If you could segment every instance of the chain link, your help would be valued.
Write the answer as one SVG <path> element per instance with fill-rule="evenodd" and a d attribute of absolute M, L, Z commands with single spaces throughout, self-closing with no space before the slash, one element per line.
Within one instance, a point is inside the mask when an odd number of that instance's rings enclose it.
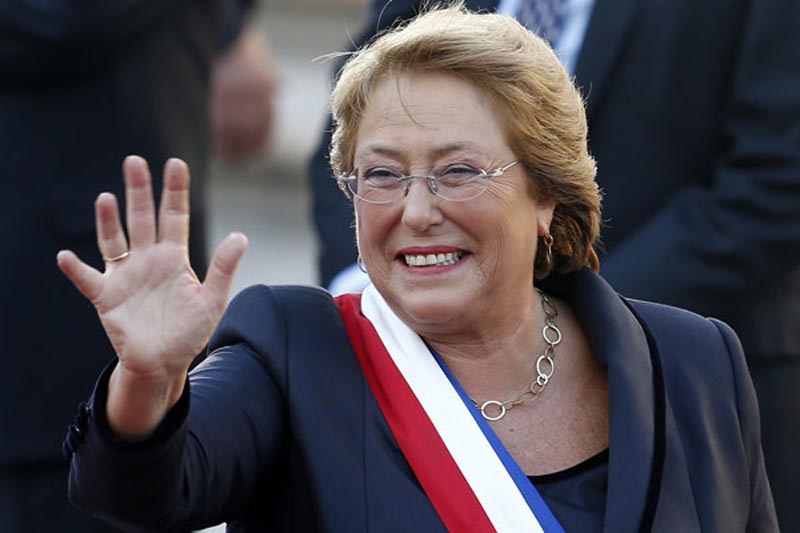
<path fill-rule="evenodd" d="M 503 402 L 496 400 L 488 400 L 479 405 L 473 400 L 474 404 L 480 411 L 484 419 L 491 422 L 501 420 L 510 409 L 527 401 L 529 397 L 534 400 L 543 392 L 553 375 L 555 370 L 554 358 L 555 354 L 555 346 L 562 341 L 562 334 L 555 321 L 559 313 L 546 294 L 536 289 L 539 294 L 545 317 L 545 324 L 542 330 L 542 336 L 546 344 L 544 352 L 536 359 L 536 377 L 527 390 L 515 398 Z"/>

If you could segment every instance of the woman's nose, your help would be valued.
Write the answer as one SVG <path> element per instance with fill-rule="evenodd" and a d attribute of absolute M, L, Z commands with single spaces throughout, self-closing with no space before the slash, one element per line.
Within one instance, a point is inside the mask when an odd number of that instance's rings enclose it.
<path fill-rule="evenodd" d="M 429 226 L 441 223 L 444 217 L 439 207 L 440 199 L 430 190 L 430 186 L 427 179 L 413 179 L 408 182 L 408 186 L 406 194 L 403 200 L 403 223 L 418 232 L 424 232 Z"/>

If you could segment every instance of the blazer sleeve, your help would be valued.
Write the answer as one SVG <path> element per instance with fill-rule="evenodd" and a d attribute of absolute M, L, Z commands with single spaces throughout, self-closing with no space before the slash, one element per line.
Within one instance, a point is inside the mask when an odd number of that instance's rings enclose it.
<path fill-rule="evenodd" d="M 720 95 L 726 102 L 716 146 L 704 147 L 717 153 L 714 164 L 708 167 L 706 185 L 695 185 L 681 190 L 663 209 L 646 222 L 628 239 L 611 250 L 602 267 L 603 274 L 621 293 L 646 300 L 659 301 L 691 309 L 707 315 L 727 317 L 730 304 L 755 284 L 786 275 L 800 263 L 800 160 L 800 36 L 796 24 L 800 17 L 800 2 L 793 0 L 755 0 L 741 17 L 744 26 L 730 30 L 740 36 L 740 45 L 729 83 L 729 93 Z"/>
<path fill-rule="evenodd" d="M 76 432 L 71 428 L 66 445 L 72 452 L 69 495 L 74 504 L 119 527 L 139 531 L 182 531 L 198 529 L 233 519 L 245 509 L 258 488 L 285 460 L 286 437 L 285 400 L 280 384 L 285 382 L 285 352 L 284 318 L 272 292 L 264 286 L 246 290 L 234 299 L 210 342 L 210 356 L 190 374 L 186 392 L 151 438 L 141 443 L 126 443 L 114 437 L 105 418 L 106 388 L 113 364 L 101 376 L 89 406 L 87 420 Z"/>
<path fill-rule="evenodd" d="M 715 319 L 710 319 L 716 326 L 724 340 L 729 353 L 733 372 L 737 408 L 741 432 L 741 436 L 748 468 L 750 496 L 750 508 L 747 532 L 777 531 L 777 519 L 773 500 L 767 477 L 761 443 L 761 432 L 757 397 L 747 367 L 741 344 L 733 331 L 727 324 Z"/>

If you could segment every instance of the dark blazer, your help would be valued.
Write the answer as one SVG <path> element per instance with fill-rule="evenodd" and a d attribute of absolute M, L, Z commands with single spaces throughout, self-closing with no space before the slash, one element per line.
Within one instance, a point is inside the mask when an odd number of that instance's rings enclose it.
<path fill-rule="evenodd" d="M 0 440 L 0 464 L 28 464 L 39 461 L 61 461 L 60 450 L 64 426 L 96 376 L 96 369 L 114 355 L 93 309 L 58 270 L 54 258 L 58 250 L 69 248 L 98 268 L 103 268 L 96 247 L 92 202 L 101 191 L 112 191 L 122 200 L 121 162 L 125 155 L 137 152 L 153 164 L 155 187 L 160 191 L 160 169 L 168 156 L 186 158 L 193 170 L 192 248 L 194 264 L 203 269 L 204 246 L 202 198 L 207 152 L 209 66 L 218 44 L 222 0 L 163 0 L 154 1 L 94 2 L 89 10 L 82 2 L 0 2 L 0 196 L 5 203 L 0 211 L 0 240 L 4 249 L 0 270 L 0 344 L 4 347 L 0 377 L 0 427 L 7 428 Z"/>
<path fill-rule="evenodd" d="M 742 339 L 749 356 L 800 357 L 800 172 L 800 4 L 795 0 L 596 0 L 574 73 L 587 101 L 590 149 L 598 162 L 598 181 L 605 194 L 602 273 L 616 289 L 627 296 L 672 304 L 730 322 Z M 324 284 L 356 258 L 352 228 L 352 208 L 335 187 L 326 158 L 330 134 L 326 132 L 311 166 L 315 224 L 321 241 L 320 276 Z M 410 0 L 376 1 L 364 26 L 366 32 L 355 42 L 362 43 L 378 29 L 412 16 L 422 2 Z M 494 11 L 498 2 L 466 0 L 467 7 Z"/>
<path fill-rule="evenodd" d="M 103 416 L 109 368 L 105 372 L 77 425 L 70 429 L 67 446 L 73 453 L 69 492 L 74 503 L 123 527 L 135 524 L 143 530 L 186 530 L 226 520 L 231 531 L 444 531 L 443 525 L 421 488 L 387 426 L 351 348 L 338 311 L 326 292 L 310 288 L 257 286 L 244 291 L 231 304 L 211 342 L 213 354 L 191 374 L 187 391 L 149 442 L 132 445 L 115 441 Z M 594 353 L 608 368 L 610 404 L 610 456 L 605 531 L 776 531 L 775 516 L 760 449 L 757 405 L 739 342 L 727 325 L 674 308 L 620 298 L 596 273 L 586 270 L 548 282 L 544 289 L 568 299 L 585 329 Z"/>

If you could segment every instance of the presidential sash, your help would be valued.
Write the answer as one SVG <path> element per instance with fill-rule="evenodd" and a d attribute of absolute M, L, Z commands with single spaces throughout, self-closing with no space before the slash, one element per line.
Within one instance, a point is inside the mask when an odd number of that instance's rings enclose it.
<path fill-rule="evenodd" d="M 491 532 L 564 532 L 546 504 L 464 392 L 439 357 L 428 348 L 424 341 L 396 316 L 371 284 L 361 295 L 348 294 L 336 298 L 349 337 L 371 390 L 399 446 L 429 499 L 449 531 Z"/>

